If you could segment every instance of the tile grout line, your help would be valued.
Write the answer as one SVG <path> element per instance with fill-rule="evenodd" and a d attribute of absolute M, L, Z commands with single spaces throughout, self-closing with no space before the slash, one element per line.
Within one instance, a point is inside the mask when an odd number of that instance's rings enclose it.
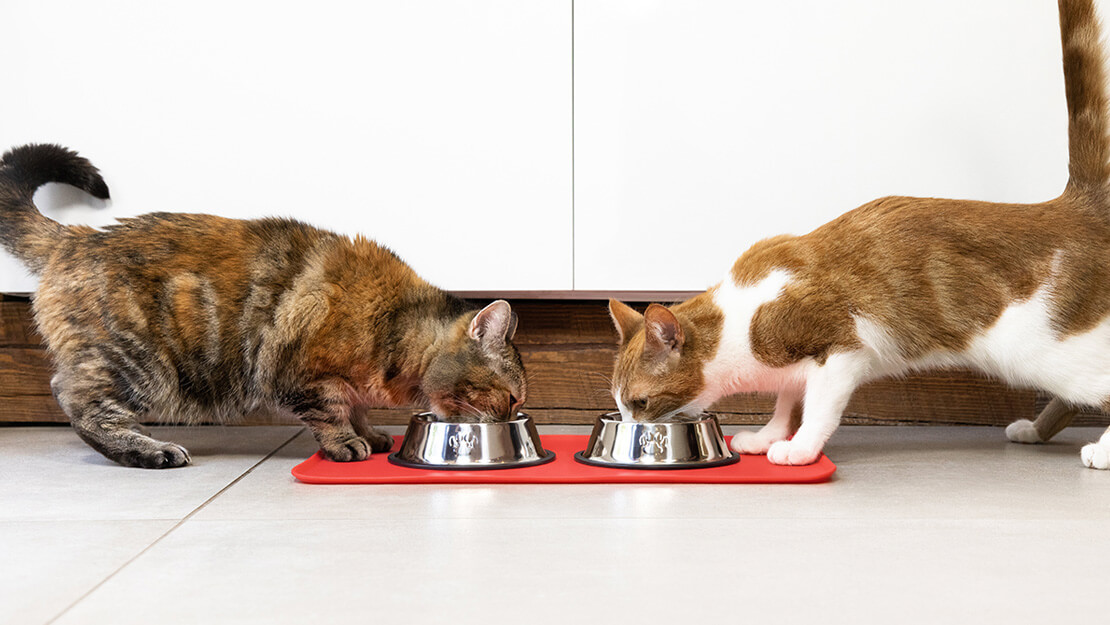
<path fill-rule="evenodd" d="M 215 499 L 242 480 L 254 470 L 300 436 L 306 430 L 300 429 L 290 438 L 269 453 L 182 518 L 169 529 L 116 569 L 109 574 L 47 621 L 46 625 L 53 623 L 70 611 L 74 607 L 93 593 L 116 575 L 150 550 L 171 534 L 199 512 Z"/>

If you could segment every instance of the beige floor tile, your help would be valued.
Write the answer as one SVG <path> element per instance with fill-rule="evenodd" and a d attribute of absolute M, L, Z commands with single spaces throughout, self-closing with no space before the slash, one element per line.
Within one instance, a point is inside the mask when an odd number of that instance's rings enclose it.
<path fill-rule="evenodd" d="M 181 444 L 190 450 L 194 464 L 177 469 L 153 470 L 122 467 L 108 460 L 86 445 L 69 428 L 49 427 L 21 428 L 0 428 L 0 520 L 155 519 L 182 519 L 300 431 L 297 426 L 245 427 L 152 427 L 154 436 Z"/>
<path fill-rule="evenodd" d="M 57 615 L 172 528 L 175 521 L 35 521 L 0 521 L 0 623 L 7 625 L 40 624 Z"/>
<path fill-rule="evenodd" d="M 40 623 L 96 587 L 59 620 L 64 623 L 298 623 L 340 620 L 420 623 L 613 621 L 670 622 L 755 620 L 776 622 L 967 622 L 1037 623 L 1100 619 L 1109 584 L 1110 473 L 1082 468 L 1077 449 L 1102 432 L 1094 428 L 1066 430 L 1051 446 L 1007 444 L 1001 428 L 847 427 L 837 433 L 827 451 L 840 468 L 833 482 L 822 485 L 313 486 L 297 483 L 288 470 L 316 450 L 310 435 L 295 427 L 266 428 L 169 428 L 158 433 L 189 446 L 197 463 L 185 469 L 166 471 L 131 470 L 106 462 L 64 428 L 0 428 L 0 594 L 0 622 Z M 165 537 L 128 565 L 118 568 L 165 533 Z"/>
<path fill-rule="evenodd" d="M 1110 587 L 1110 547 L 1103 522 L 759 519 L 475 519 L 363 521 L 189 521 L 64 615 L 58 623 L 112 623 L 156 620 L 160 623 L 300 623 L 313 622 L 462 623 L 689 623 L 694 622 L 861 623 L 1076 622 L 1104 617 L 1105 588 Z"/>

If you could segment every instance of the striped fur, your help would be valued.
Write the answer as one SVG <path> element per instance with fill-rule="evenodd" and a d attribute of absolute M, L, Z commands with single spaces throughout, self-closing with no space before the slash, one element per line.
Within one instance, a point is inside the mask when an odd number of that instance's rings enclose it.
<path fill-rule="evenodd" d="M 127 219 L 107 228 L 65 227 L 41 215 L 31 201 L 36 186 L 60 180 L 107 198 L 107 186 L 88 161 L 58 146 L 40 145 L 15 148 L 0 160 L 0 242 L 41 277 L 34 301 L 35 318 L 55 362 L 54 394 L 80 436 L 104 455 L 125 465 L 160 468 L 184 465 L 190 458 L 181 446 L 152 439 L 137 425 L 140 417 L 186 422 L 209 418 L 225 423 L 256 409 L 291 411 L 309 426 L 327 457 L 341 461 L 363 460 L 373 451 L 387 450 L 392 439 L 364 422 L 369 407 L 429 406 L 440 415 L 495 419 L 514 414 L 526 396 L 520 356 L 510 341 L 516 321 L 507 303 L 499 300 L 479 312 L 420 278 L 392 252 L 363 237 L 348 238 L 287 219 L 234 220 L 209 215 L 155 213 Z"/>

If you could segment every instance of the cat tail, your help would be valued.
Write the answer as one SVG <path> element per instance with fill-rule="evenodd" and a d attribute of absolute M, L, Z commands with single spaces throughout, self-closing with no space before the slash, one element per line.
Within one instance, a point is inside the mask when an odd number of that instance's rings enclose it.
<path fill-rule="evenodd" d="M 1106 76 L 1100 26 L 1093 0 L 1059 0 L 1059 10 L 1068 119 L 1069 161 L 1069 187 L 1084 191 L 1106 188 L 1110 183 L 1110 123 L 1107 118 Z"/>
<path fill-rule="evenodd" d="M 59 240 L 66 235 L 67 227 L 41 214 L 33 202 L 34 190 L 50 181 L 65 183 L 83 190 L 100 199 L 109 199 L 109 189 L 98 171 L 90 162 L 73 151 L 54 144 L 30 144 L 11 149 L 0 157 L 0 244 L 21 261 L 34 273 L 40 273 Z"/>

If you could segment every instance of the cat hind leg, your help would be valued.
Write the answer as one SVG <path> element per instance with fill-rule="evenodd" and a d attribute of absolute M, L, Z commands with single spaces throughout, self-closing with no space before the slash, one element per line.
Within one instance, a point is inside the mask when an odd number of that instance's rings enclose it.
<path fill-rule="evenodd" d="M 1053 398 L 1037 417 L 1035 421 L 1024 419 L 1013 422 L 1006 429 L 1006 436 L 1012 442 L 1034 444 L 1046 442 L 1066 427 L 1073 419 L 1078 409 L 1057 398 Z"/>

